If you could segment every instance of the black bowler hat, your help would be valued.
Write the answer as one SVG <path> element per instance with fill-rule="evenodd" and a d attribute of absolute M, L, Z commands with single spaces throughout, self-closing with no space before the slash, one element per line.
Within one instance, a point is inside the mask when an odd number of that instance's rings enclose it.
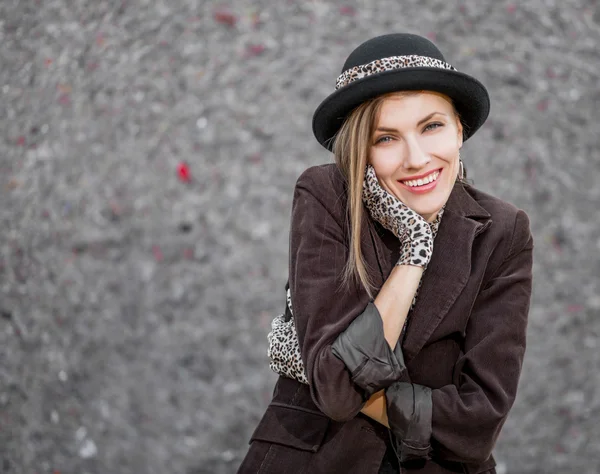
<path fill-rule="evenodd" d="M 477 79 L 458 71 L 446 61 L 439 49 L 428 39 L 412 34 L 399 33 L 375 37 L 359 45 L 348 57 L 336 82 L 336 90 L 319 105 L 313 116 L 313 132 L 319 143 L 329 150 L 332 150 L 334 137 L 350 112 L 364 101 L 386 93 L 405 90 L 426 90 L 442 93 L 451 98 L 464 124 L 463 139 L 467 140 L 485 121 L 489 113 L 490 105 L 489 96 L 485 87 Z"/>

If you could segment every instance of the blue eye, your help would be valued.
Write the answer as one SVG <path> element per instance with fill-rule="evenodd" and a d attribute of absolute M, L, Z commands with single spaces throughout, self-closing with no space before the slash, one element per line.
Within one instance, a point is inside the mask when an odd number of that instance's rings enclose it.
<path fill-rule="evenodd" d="M 383 143 L 385 141 L 386 143 L 388 139 L 390 140 L 393 138 L 389 136 L 383 136 L 376 140 L 375 144 Z"/>
<path fill-rule="evenodd" d="M 425 127 L 424 131 L 437 129 L 438 128 L 443 126 L 443 124 L 438 122 L 434 122 L 429 124 Z"/>

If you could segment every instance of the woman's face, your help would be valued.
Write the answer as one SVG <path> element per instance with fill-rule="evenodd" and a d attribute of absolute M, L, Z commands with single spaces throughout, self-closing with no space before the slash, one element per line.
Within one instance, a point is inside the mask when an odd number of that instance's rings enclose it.
<path fill-rule="evenodd" d="M 435 219 L 438 212 L 446 202 L 453 188 L 458 172 L 459 149 L 462 145 L 462 126 L 449 99 L 444 95 L 432 92 L 419 92 L 406 95 L 392 95 L 384 99 L 372 138 L 369 153 L 369 163 L 373 166 L 381 186 L 431 223 Z M 424 175 L 426 180 L 437 178 L 428 184 L 415 182 L 405 183 Z"/>

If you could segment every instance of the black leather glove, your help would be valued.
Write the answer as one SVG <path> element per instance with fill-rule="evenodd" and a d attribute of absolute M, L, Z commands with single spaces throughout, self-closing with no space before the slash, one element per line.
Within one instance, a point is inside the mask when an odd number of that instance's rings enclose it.
<path fill-rule="evenodd" d="M 431 388 L 422 385 L 403 382 L 395 382 L 385 390 L 387 414 L 392 436 L 393 445 L 400 462 L 418 459 L 429 459 L 431 450 L 430 440 L 432 429 L 432 405 Z"/>

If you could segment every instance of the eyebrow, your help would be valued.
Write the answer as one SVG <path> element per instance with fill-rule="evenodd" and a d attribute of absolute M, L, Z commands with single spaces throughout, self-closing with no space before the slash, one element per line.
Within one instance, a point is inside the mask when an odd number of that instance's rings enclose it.
<path fill-rule="evenodd" d="M 438 114 L 440 115 L 447 116 L 447 114 L 441 112 L 435 111 L 425 117 L 418 122 L 417 125 L 418 126 L 429 120 L 434 116 Z M 379 127 L 375 130 L 377 131 L 390 132 L 395 131 L 397 130 L 393 128 L 383 127 Z"/>

